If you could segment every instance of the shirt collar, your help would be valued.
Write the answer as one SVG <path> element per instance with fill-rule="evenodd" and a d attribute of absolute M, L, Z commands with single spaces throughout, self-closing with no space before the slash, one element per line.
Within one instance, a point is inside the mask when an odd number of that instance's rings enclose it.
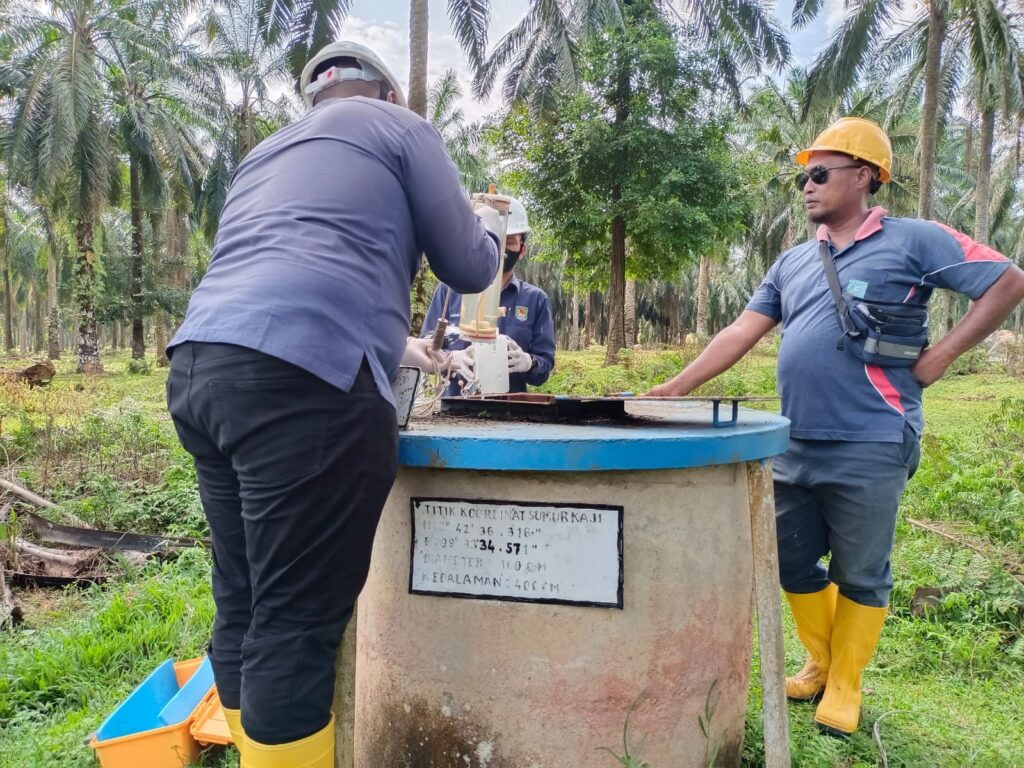
<path fill-rule="evenodd" d="M 520 289 L 520 281 L 518 277 L 514 273 L 509 283 L 503 290 L 514 289 L 518 293 Z"/>
<path fill-rule="evenodd" d="M 867 217 L 858 230 L 854 238 L 855 242 L 865 239 L 882 230 L 882 219 L 888 215 L 888 211 L 884 208 L 880 206 L 874 206 L 869 211 Z M 816 234 L 817 241 L 829 242 L 830 240 L 827 227 L 823 224 L 818 227 Z"/>

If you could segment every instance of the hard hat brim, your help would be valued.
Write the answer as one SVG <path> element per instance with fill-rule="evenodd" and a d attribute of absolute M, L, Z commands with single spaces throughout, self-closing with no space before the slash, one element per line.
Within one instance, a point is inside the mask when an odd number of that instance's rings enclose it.
<path fill-rule="evenodd" d="M 800 151 L 795 155 L 795 162 L 799 165 L 804 166 L 809 160 L 812 153 L 819 152 L 831 152 L 846 155 L 856 160 L 860 160 L 870 164 L 878 170 L 879 174 L 879 181 L 882 183 L 888 183 L 891 179 L 891 175 L 889 171 L 884 168 L 873 163 L 869 160 L 853 155 L 846 151 L 835 147 L 822 145 L 816 145 Z"/>

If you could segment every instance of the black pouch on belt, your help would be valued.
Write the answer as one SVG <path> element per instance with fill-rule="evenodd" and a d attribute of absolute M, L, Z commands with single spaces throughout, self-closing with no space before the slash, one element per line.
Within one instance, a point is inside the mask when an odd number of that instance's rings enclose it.
<path fill-rule="evenodd" d="M 926 306 L 890 302 L 870 301 L 851 296 L 841 290 L 833 259 L 826 243 L 819 242 L 819 252 L 835 303 L 843 332 L 837 344 L 838 348 L 845 349 L 863 362 L 884 367 L 908 367 L 914 364 L 928 344 L 929 316 Z"/>

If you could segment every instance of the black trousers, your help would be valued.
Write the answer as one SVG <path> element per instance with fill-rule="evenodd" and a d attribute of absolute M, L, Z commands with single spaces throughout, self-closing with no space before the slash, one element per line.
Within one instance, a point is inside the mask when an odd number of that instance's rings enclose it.
<path fill-rule="evenodd" d="M 295 366 L 253 350 L 225 344 L 187 343 L 174 349 L 167 386 L 168 407 L 183 446 L 194 456 L 202 502 L 211 528 L 213 548 L 212 588 L 217 610 L 209 652 L 221 701 L 227 708 L 241 709 L 243 726 L 250 737 L 264 744 L 288 743 L 319 731 L 329 723 L 334 684 L 334 660 L 339 641 L 367 576 L 374 534 L 397 468 L 397 429 L 393 408 L 380 396 L 366 363 L 348 394 Z"/>

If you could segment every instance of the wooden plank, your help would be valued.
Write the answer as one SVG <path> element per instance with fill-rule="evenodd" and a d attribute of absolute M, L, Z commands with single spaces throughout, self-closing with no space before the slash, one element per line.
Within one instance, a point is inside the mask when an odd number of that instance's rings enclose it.
<path fill-rule="evenodd" d="M 785 683 L 783 634 L 774 502 L 770 461 L 747 463 L 747 478 L 751 524 L 755 603 L 757 608 L 763 723 L 766 768 L 789 768 L 791 763 Z"/>

